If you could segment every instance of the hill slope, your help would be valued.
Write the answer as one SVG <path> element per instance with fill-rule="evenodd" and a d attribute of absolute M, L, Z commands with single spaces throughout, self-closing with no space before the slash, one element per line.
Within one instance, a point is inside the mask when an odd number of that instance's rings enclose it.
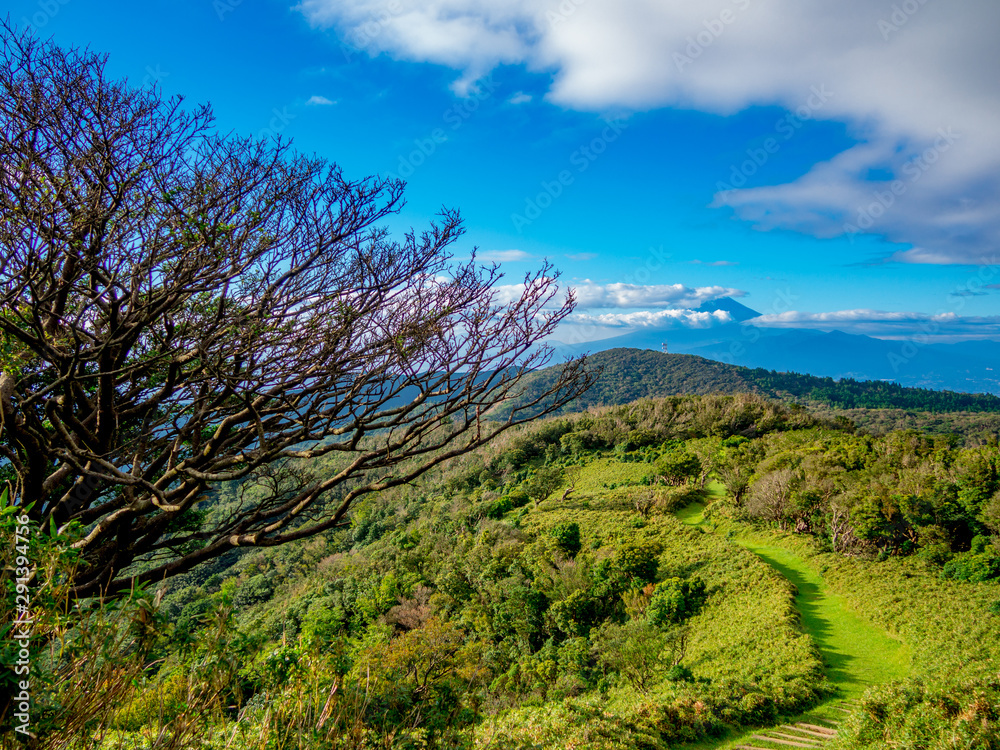
<path fill-rule="evenodd" d="M 611 349 L 591 355 L 589 359 L 594 366 L 602 368 L 602 374 L 592 389 L 570 407 L 574 410 L 583 410 L 589 407 L 624 404 L 642 397 L 752 392 L 786 401 L 797 401 L 837 409 L 898 409 L 938 413 L 961 412 L 1000 414 L 1000 397 L 989 394 L 973 394 L 904 387 L 896 383 L 881 381 L 861 381 L 787 373 L 729 365 L 693 355 L 665 353 L 640 349 Z M 527 382 L 528 393 L 537 393 L 554 382 L 559 367 L 550 367 L 533 374 Z"/>

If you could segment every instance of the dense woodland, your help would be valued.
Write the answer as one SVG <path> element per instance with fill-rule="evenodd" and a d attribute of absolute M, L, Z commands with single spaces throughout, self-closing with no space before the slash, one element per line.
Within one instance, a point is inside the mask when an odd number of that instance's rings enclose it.
<path fill-rule="evenodd" d="M 743 529 L 770 536 L 807 556 L 866 619 L 903 641 L 909 654 L 908 679 L 872 690 L 838 741 L 842 747 L 881 747 L 887 733 L 918 738 L 906 747 L 997 747 L 997 654 L 1000 647 L 1000 453 L 996 443 L 906 430 L 875 436 L 756 395 L 655 398 L 551 419 L 511 434 L 408 487 L 373 495 L 355 508 L 349 525 L 304 542 L 267 550 L 238 550 L 175 579 L 164 591 L 142 590 L 117 610 L 95 607 L 72 634 L 48 624 L 69 646 L 40 654 L 52 677 L 43 725 L 67 740 L 87 736 L 108 747 L 200 747 L 279 748 L 664 748 L 773 723 L 838 695 L 815 644 L 803 630 L 789 581 L 732 539 Z M 262 489 L 244 481 L 205 499 L 189 522 L 231 512 Z M 718 534 L 683 525 L 673 513 L 691 503 L 706 503 Z M 71 564 L 57 543 L 48 550 L 53 566 Z M 101 699 L 81 704 L 81 683 Z"/>

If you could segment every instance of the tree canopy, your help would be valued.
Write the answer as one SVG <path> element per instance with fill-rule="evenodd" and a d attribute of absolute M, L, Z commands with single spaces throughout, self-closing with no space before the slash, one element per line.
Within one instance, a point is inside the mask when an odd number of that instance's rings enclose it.
<path fill-rule="evenodd" d="M 547 363 L 552 352 L 540 343 L 574 307 L 572 292 L 562 296 L 548 263 L 519 284 L 501 287 L 499 267 L 455 260 L 449 249 L 464 233 L 459 213 L 446 209 L 431 227 L 393 240 L 382 222 L 402 206 L 403 183 L 382 178 L 348 179 L 334 163 L 295 152 L 287 142 L 218 134 L 208 106 L 186 109 L 179 98 L 108 76 L 104 58 L 86 50 L 67 50 L 4 26 L 0 67 L 0 317 L 0 470 L 35 523 L 79 529 L 75 595 L 109 593 L 176 574 L 237 546 L 276 546 L 342 524 L 353 499 L 411 481 L 439 463 L 486 442 L 504 430 L 557 409 L 588 387 L 592 379 L 581 359 L 568 362 L 557 379 L 494 422 L 486 417 L 494 407 L 518 395 L 523 374 Z M 234 512 L 206 523 L 196 510 L 218 483 L 248 478 L 264 489 Z M 323 475 L 304 460 L 326 456 Z"/>

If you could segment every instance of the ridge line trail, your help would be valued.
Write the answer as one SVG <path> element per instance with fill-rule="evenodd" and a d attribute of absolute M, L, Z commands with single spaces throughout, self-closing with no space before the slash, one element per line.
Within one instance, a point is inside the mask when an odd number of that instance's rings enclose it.
<path fill-rule="evenodd" d="M 909 672 L 910 652 L 909 646 L 889 636 L 885 631 L 861 618 L 842 596 L 831 591 L 812 562 L 795 552 L 780 545 L 780 541 L 756 534 L 751 530 L 735 525 L 728 527 L 736 534 L 731 540 L 752 552 L 795 585 L 798 590 L 793 603 L 800 614 L 803 628 L 820 650 L 828 679 L 841 693 L 823 702 L 807 715 L 841 718 L 829 707 L 843 699 L 856 699 L 870 686 L 906 676 Z M 686 525 L 700 528 L 707 533 L 718 533 L 704 517 L 705 505 L 699 501 L 675 512 L 676 517 Z M 709 489 L 712 498 L 721 496 L 721 488 L 714 483 Z"/>

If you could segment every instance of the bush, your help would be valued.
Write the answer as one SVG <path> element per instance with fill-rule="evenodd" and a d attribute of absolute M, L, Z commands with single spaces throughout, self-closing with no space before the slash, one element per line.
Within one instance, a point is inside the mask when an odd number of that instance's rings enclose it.
<path fill-rule="evenodd" d="M 892 684 L 870 690 L 862 700 L 860 707 L 840 729 L 843 746 L 857 749 L 886 747 L 885 738 L 900 738 L 903 742 L 893 743 L 892 747 L 938 749 L 963 747 L 987 750 L 1000 747 L 1000 725 L 997 720 L 1000 701 L 1000 680 L 995 676 L 958 683 L 954 682 L 932 687 L 916 680 Z"/>
<path fill-rule="evenodd" d="M 632 542 L 628 542 L 621 546 L 612 559 L 611 563 L 613 575 L 629 582 L 638 582 L 649 583 L 654 581 L 658 567 L 657 550 L 648 545 Z"/>
<path fill-rule="evenodd" d="M 581 542 L 579 526 L 576 522 L 569 522 L 558 524 L 551 528 L 550 533 L 555 541 L 557 548 L 571 557 L 575 557 L 581 548 Z"/>
<path fill-rule="evenodd" d="M 525 483 L 525 489 L 529 497 L 537 503 L 546 498 L 553 492 L 563 483 L 564 475 L 564 470 L 560 467 L 551 466 L 553 467 L 543 467 L 537 470 L 535 474 Z"/>
<path fill-rule="evenodd" d="M 694 682 L 694 677 L 692 671 L 681 664 L 676 664 L 667 672 L 666 679 L 673 682 Z"/>
<path fill-rule="evenodd" d="M 249 579 L 237 590 L 235 598 L 235 604 L 240 608 L 244 608 L 258 603 L 267 601 L 272 597 L 274 590 L 274 586 L 271 578 L 264 574 L 257 574 Z"/>
<path fill-rule="evenodd" d="M 946 563 L 942 571 L 942 576 L 949 579 L 973 582 L 981 582 L 1000 578 L 1000 558 L 993 549 L 989 549 L 979 552 L 972 551 L 957 555 Z"/>
<path fill-rule="evenodd" d="M 683 484 L 700 476 L 702 469 L 701 460 L 684 449 L 671 451 L 656 462 L 656 473 L 669 484 L 678 485 Z"/>
<path fill-rule="evenodd" d="M 677 663 L 684 642 L 678 633 L 666 633 L 641 621 L 632 620 L 620 625 L 606 621 L 596 632 L 592 639 L 597 660 L 605 669 L 617 674 L 636 689 L 645 692 L 666 676 L 667 672 Z"/>
<path fill-rule="evenodd" d="M 549 609 L 549 615 L 557 627 L 570 638 L 586 636 L 597 620 L 598 614 L 598 608 L 596 603 L 589 593 L 578 589 L 565 598 L 553 604 Z"/>
<path fill-rule="evenodd" d="M 705 583 L 701 579 L 683 580 L 675 577 L 661 582 L 654 590 L 646 611 L 647 620 L 656 627 L 664 628 L 681 623 L 696 613 L 705 598 Z"/>

